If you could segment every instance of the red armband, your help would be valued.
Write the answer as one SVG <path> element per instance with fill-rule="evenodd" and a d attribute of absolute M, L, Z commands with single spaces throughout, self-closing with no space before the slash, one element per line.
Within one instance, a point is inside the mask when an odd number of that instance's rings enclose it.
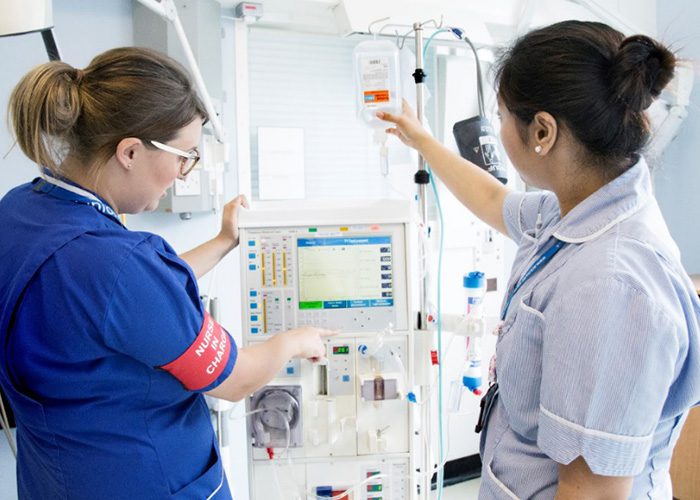
<path fill-rule="evenodd" d="M 211 384 L 223 373 L 231 353 L 232 343 L 228 333 L 205 311 L 203 325 L 196 339 L 180 357 L 161 367 L 175 377 L 189 390 L 199 390 Z"/>

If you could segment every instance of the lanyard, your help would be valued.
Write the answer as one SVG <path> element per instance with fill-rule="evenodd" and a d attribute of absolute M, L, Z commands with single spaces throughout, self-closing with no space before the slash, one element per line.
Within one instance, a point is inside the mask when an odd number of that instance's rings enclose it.
<path fill-rule="evenodd" d="M 71 184 L 44 173 L 42 175 L 43 183 L 37 184 L 34 189 L 39 192 L 47 193 L 57 198 L 67 200 L 76 203 L 91 206 L 106 215 L 113 219 L 121 225 L 119 217 L 113 209 L 105 202 L 92 193 L 76 185 Z"/>
<path fill-rule="evenodd" d="M 518 281 L 514 288 L 509 295 L 505 303 L 501 316 L 501 320 L 505 319 L 510 303 L 515 295 L 527 280 L 541 268 L 545 266 L 553 257 L 566 243 L 560 240 L 556 240 L 554 244 L 547 249 L 528 269 Z"/>

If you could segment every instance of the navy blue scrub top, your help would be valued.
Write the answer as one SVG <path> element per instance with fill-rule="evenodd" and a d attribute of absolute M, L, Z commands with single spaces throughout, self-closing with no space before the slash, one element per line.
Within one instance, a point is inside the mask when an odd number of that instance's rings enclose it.
<path fill-rule="evenodd" d="M 117 218 L 75 198 L 62 188 L 39 179 L 11 190 L 0 202 L 0 382 L 17 417 L 18 460 L 17 465 L 19 499 L 222 499 L 231 498 L 203 393 L 217 386 L 230 375 L 238 353 L 232 337 L 206 314 L 201 303 L 195 277 L 189 267 L 162 238 L 149 233 L 128 231 Z"/>

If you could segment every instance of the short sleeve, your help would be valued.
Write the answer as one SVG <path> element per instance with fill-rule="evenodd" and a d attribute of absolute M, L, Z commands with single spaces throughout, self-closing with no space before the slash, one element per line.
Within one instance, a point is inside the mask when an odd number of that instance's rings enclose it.
<path fill-rule="evenodd" d="M 103 328 L 106 344 L 114 350 L 131 357 L 153 368 L 163 368 L 177 378 L 188 390 L 206 391 L 215 387 L 225 380 L 232 371 L 237 355 L 237 349 L 233 338 L 205 312 L 200 300 L 196 280 L 189 266 L 177 256 L 165 242 L 154 236 L 136 246 L 121 265 L 105 315 Z"/>
<path fill-rule="evenodd" d="M 654 433 L 675 374 L 679 345 L 677 329 L 647 295 L 613 276 L 578 285 L 572 284 L 571 290 L 557 301 L 556 314 L 547 317 L 543 346 L 543 357 L 538 438 L 539 448 L 558 463 L 567 464 L 581 455 L 595 474 L 613 476 L 632 476 L 641 472 L 649 453 Z"/>
<path fill-rule="evenodd" d="M 559 206 L 556 197 L 553 193 L 546 191 L 539 191 L 537 192 L 510 192 L 506 197 L 503 208 L 504 222 L 510 236 L 516 243 L 520 241 L 524 234 L 534 231 L 536 225 L 538 212 L 542 216 L 542 228 L 545 228 L 559 220 Z"/>

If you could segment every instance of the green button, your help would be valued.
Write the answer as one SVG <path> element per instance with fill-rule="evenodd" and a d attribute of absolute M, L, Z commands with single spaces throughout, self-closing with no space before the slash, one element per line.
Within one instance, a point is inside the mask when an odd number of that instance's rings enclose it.
<path fill-rule="evenodd" d="M 300 310 L 309 309 L 322 309 L 323 307 L 323 302 L 321 301 L 308 301 L 306 302 L 299 302 L 299 308 Z"/>

